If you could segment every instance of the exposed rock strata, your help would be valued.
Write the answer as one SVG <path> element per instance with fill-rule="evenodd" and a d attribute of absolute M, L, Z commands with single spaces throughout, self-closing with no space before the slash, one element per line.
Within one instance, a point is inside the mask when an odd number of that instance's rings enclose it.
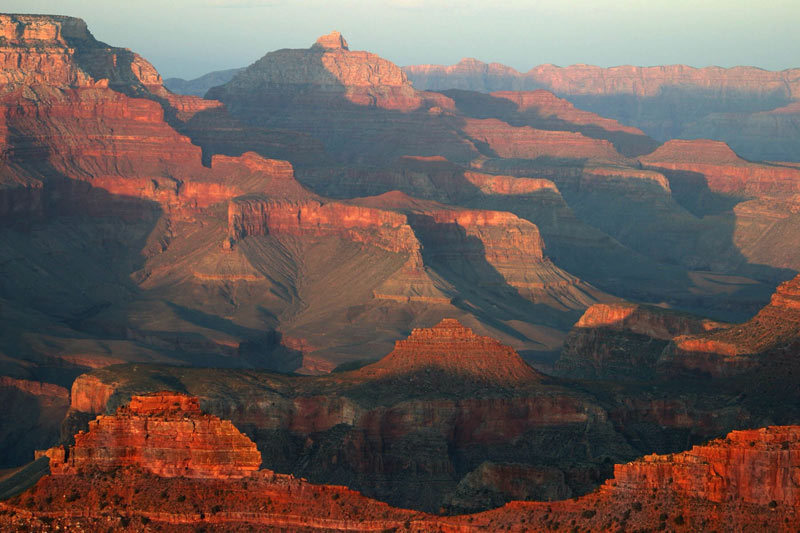
<path fill-rule="evenodd" d="M 663 351 L 672 339 L 680 335 L 703 333 L 724 327 L 721 323 L 668 310 L 633 304 L 622 303 L 618 304 L 596 304 L 588 309 L 570 332 L 556 364 L 556 370 L 563 375 L 573 377 L 611 379 L 651 379 L 655 377 L 658 363 Z"/>
<path fill-rule="evenodd" d="M 555 502 L 512 502 L 498 509 L 478 514 L 444 517 L 393 508 L 341 487 L 312 485 L 303 480 L 264 471 L 242 480 L 205 480 L 159 477 L 131 468 L 109 473 L 95 473 L 90 481 L 84 477 L 62 475 L 46 477 L 26 493 L 3 503 L 0 525 L 10 528 L 56 525 L 93 531 L 108 528 L 110 524 L 124 530 L 137 530 L 148 524 L 181 531 L 201 526 L 211 530 L 243 529 L 252 526 L 312 531 L 352 529 L 475 532 L 504 530 L 607 531 L 612 528 L 709 530 L 732 529 L 743 532 L 770 531 L 791 532 L 800 525 L 797 473 L 800 466 L 797 461 L 800 433 L 797 426 L 778 426 L 738 432 L 683 453 L 664 456 L 650 456 L 615 467 L 615 477 L 594 493 L 578 499 Z M 118 476 L 124 475 L 127 483 L 119 483 Z"/>
<path fill-rule="evenodd" d="M 162 477 L 227 478 L 244 477 L 259 469 L 261 456 L 253 442 L 237 430 L 230 422 L 201 412 L 197 398 L 169 392 L 159 392 L 148 395 L 132 397 L 129 405 L 121 407 L 112 415 L 102 415 L 90 422 L 88 431 L 75 435 L 75 444 L 68 447 L 48 450 L 51 471 L 58 475 L 72 475 L 85 469 L 114 470 L 120 468 L 134 466 Z"/>
<path fill-rule="evenodd" d="M 667 373 L 687 371 L 697 372 L 714 376 L 724 376 L 745 372 L 753 368 L 769 363 L 773 355 L 795 346 L 800 338 L 800 276 L 779 285 L 770 302 L 749 321 L 717 332 L 678 336 L 663 354 L 659 362 Z"/>
<path fill-rule="evenodd" d="M 520 356 L 509 347 L 503 345 L 492 338 L 479 336 L 453 319 L 445 319 L 431 329 L 414 329 L 408 338 L 397 342 L 393 351 L 378 362 L 367 366 L 356 372 L 371 379 L 394 375 L 412 374 L 428 368 L 435 368 L 457 376 L 462 375 L 479 381 L 484 380 L 507 386 L 534 381 L 540 378 L 539 374 L 524 362 Z"/>

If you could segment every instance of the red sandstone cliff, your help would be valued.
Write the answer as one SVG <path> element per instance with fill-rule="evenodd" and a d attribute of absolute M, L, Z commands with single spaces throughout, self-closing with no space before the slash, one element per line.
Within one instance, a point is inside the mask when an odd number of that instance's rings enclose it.
<path fill-rule="evenodd" d="M 434 531 L 470 532 L 506 530 L 607 531 L 612 528 L 714 530 L 790 532 L 800 526 L 800 491 L 797 477 L 800 430 L 797 426 L 775 426 L 756 430 L 740 431 L 683 453 L 664 456 L 648 456 L 634 462 L 615 466 L 615 477 L 596 492 L 578 499 L 554 502 L 513 502 L 495 510 L 478 514 L 446 517 L 395 509 L 342 487 L 312 485 L 303 480 L 264 471 L 242 479 L 209 479 L 163 478 L 135 468 L 119 468 L 107 473 L 90 470 L 91 478 L 65 474 L 46 477 L 28 492 L 1 504 L 0 524 L 7 528 L 38 527 L 47 524 L 94 531 L 112 525 L 121 530 L 138 530 L 150 523 L 176 531 L 201 526 L 215 530 L 250 527 L 278 527 L 308 531 L 364 528 L 415 532 Z M 119 483 L 120 474 L 127 482 Z"/>
<path fill-rule="evenodd" d="M 612 304 L 596 304 L 589 308 L 575 325 L 566 340 L 556 365 L 557 371 L 562 375 L 574 377 L 613 379 L 652 378 L 655 374 L 658 360 L 669 341 L 680 335 L 703 333 L 720 328 L 725 325 L 709 320 L 660 308 L 624 303 Z"/>
<path fill-rule="evenodd" d="M 101 415 L 89 424 L 89 430 L 75 435 L 75 445 L 47 450 L 51 471 L 58 475 L 75 474 L 88 468 L 108 471 L 131 466 L 165 477 L 226 478 L 244 477 L 259 469 L 262 458 L 254 443 L 241 433 L 228 421 L 201 412 L 197 398 L 169 392 L 160 392 L 144 396 L 133 396 L 129 405 L 119 408 L 114 415 Z"/>
<path fill-rule="evenodd" d="M 593 139 L 578 133 L 535 129 L 528 126 L 515 127 L 496 119 L 464 119 L 463 132 L 476 142 L 485 144 L 491 151 L 493 155 L 503 158 L 533 159 L 544 157 L 583 160 L 594 159 L 606 161 L 620 161 L 624 159 L 614 148 L 613 144 L 606 140 Z"/>

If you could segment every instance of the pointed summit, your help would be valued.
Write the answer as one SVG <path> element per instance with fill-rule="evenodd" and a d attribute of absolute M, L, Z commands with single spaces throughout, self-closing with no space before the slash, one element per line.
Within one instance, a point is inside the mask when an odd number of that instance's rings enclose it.
<path fill-rule="evenodd" d="M 375 377 L 409 374 L 432 368 L 437 368 L 455 376 L 460 376 L 501 385 L 512 386 L 538 381 L 542 376 L 527 364 L 514 350 L 492 338 L 478 335 L 455 319 L 446 318 L 431 328 L 414 329 L 408 338 L 396 342 L 394 350 L 382 359 L 359 370 L 360 374 Z"/>
<path fill-rule="evenodd" d="M 336 49 L 350 50 L 348 44 L 339 31 L 334 31 L 326 35 L 320 36 L 312 47 L 313 48 Z"/>

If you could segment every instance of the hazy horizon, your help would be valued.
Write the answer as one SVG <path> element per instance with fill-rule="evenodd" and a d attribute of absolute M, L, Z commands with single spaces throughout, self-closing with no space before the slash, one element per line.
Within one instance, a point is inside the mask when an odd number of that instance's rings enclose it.
<path fill-rule="evenodd" d="M 687 0 L 634 0 L 612 1 L 506 0 L 492 5 L 476 0 L 345 0 L 176 0 L 168 5 L 150 0 L 112 6 L 99 0 L 5 0 L 3 12 L 63 14 L 83 18 L 96 38 L 109 44 L 130 48 L 152 62 L 164 77 L 195 78 L 208 72 L 246 66 L 270 51 L 283 48 L 307 48 L 320 35 L 339 29 L 355 50 L 369 50 L 400 65 L 426 64 L 453 64 L 466 57 L 507 65 L 524 72 L 539 64 L 591 64 L 600 66 L 685 64 L 695 67 L 753 66 L 769 70 L 782 70 L 800 66 L 795 56 L 798 42 L 794 25 L 800 18 L 800 2 L 778 0 L 756 7 L 748 3 L 710 0 L 697 7 Z"/>

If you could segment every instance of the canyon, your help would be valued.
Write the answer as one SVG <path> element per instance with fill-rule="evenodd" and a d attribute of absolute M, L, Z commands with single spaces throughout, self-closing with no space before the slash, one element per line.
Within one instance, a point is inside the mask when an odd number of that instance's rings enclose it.
<path fill-rule="evenodd" d="M 737 68 L 541 66 L 525 73 L 468 59 L 453 67 L 400 67 L 374 53 L 354 50 L 338 31 L 320 37 L 308 48 L 275 50 L 248 66 L 185 84 L 166 80 L 138 53 L 97 41 L 83 20 L 66 16 L 0 15 L 0 394 L 6 406 L 0 420 L 0 525 L 2 529 L 245 530 L 252 527 L 303 531 L 690 530 L 792 531 L 798 529 L 800 286 L 800 170 L 795 155 L 798 72 Z"/>
<path fill-rule="evenodd" d="M 22 495 L 0 503 L 0 524 L 10 528 L 51 526 L 95 530 L 103 523 L 124 531 L 156 526 L 176 531 L 198 527 L 230 530 L 250 527 L 295 528 L 305 531 L 372 529 L 407 531 L 492 531 L 500 528 L 518 530 L 533 528 L 555 530 L 604 531 L 610 527 L 665 528 L 668 521 L 673 527 L 694 529 L 731 528 L 741 531 L 773 530 L 789 531 L 798 526 L 798 465 L 796 454 L 800 441 L 799 426 L 774 426 L 755 430 L 735 431 L 720 439 L 679 454 L 650 456 L 615 467 L 614 476 L 595 492 L 581 498 L 552 502 L 513 502 L 490 512 L 472 515 L 438 516 L 390 507 L 343 487 L 312 485 L 305 480 L 264 470 L 241 470 L 241 478 L 222 475 L 229 468 L 253 467 L 242 455 L 214 454 L 204 461 L 207 475 L 176 477 L 131 465 L 123 455 L 101 467 L 75 462 L 71 469 L 63 469 L 54 458 L 55 471 Z M 198 412 L 196 398 L 165 392 L 147 396 L 133 396 L 130 407 L 120 407 L 116 415 L 98 418 L 87 434 L 78 435 L 70 452 L 85 457 L 107 452 L 88 436 L 103 431 L 102 427 L 113 424 L 116 429 L 109 443 L 127 445 L 132 457 L 145 457 L 150 444 L 136 440 L 135 417 L 149 417 L 156 428 L 169 424 L 189 429 L 185 421 L 203 418 L 218 428 L 226 423 Z M 190 446 L 182 453 L 197 453 Z M 239 433 L 243 446 L 249 441 Z M 127 482 L 117 483 L 121 475 Z"/>
<path fill-rule="evenodd" d="M 486 63 L 467 57 L 454 65 L 416 65 L 403 69 L 417 89 L 435 91 L 454 89 L 482 92 L 548 90 L 582 108 L 619 121 L 628 126 L 639 128 L 652 137 L 661 141 L 676 138 L 713 138 L 727 143 L 747 159 L 780 161 L 797 159 L 798 138 L 793 129 L 798 120 L 796 102 L 800 96 L 800 71 L 794 68 L 781 71 L 767 71 L 752 67 L 721 68 L 717 67 L 695 68 L 684 65 L 641 67 L 627 65 L 607 68 L 580 64 L 563 67 L 546 64 L 522 72 L 498 63 Z"/>

